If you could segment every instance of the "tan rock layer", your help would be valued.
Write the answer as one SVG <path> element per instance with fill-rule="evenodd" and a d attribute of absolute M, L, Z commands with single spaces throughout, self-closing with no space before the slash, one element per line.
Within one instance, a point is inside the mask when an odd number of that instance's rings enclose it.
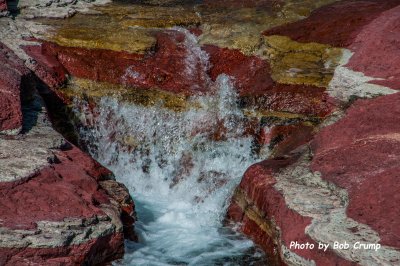
<path fill-rule="evenodd" d="M 315 43 L 299 43 L 291 40 L 287 37 L 274 35 L 265 37 L 265 50 L 263 51 L 264 55 L 270 63 L 272 71 L 272 78 L 279 83 L 290 84 L 306 84 L 321 87 L 327 87 L 333 76 L 334 70 L 338 65 L 342 55 L 341 49 L 330 47 L 332 46 Z"/>

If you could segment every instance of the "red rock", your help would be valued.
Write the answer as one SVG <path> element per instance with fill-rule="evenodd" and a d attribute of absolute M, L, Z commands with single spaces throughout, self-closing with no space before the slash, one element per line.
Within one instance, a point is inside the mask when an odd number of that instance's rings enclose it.
<path fill-rule="evenodd" d="M 353 183 L 354 188 L 349 189 L 350 193 L 350 200 L 347 212 L 348 216 L 362 223 L 369 225 L 379 233 L 381 237 L 380 243 L 398 248 L 400 245 L 400 234 L 398 218 L 400 209 L 398 203 L 400 202 L 399 189 L 397 185 L 399 181 L 398 174 L 400 170 L 400 166 L 393 166 L 393 167 L 383 170 L 382 173 L 378 173 L 367 179 L 362 181 L 356 187 Z"/>
<path fill-rule="evenodd" d="M 288 207 L 282 194 L 275 189 L 274 185 L 276 181 L 273 175 L 281 169 L 293 163 L 297 159 L 293 158 L 286 159 L 270 159 L 254 165 L 247 170 L 238 188 L 245 194 L 250 203 L 250 205 L 254 204 L 266 217 L 259 217 L 265 222 L 278 226 L 281 231 L 278 232 L 272 227 L 272 235 L 268 235 L 257 223 L 244 213 L 243 220 L 242 231 L 249 236 L 267 252 L 274 260 L 278 259 L 274 255 L 274 248 L 281 252 L 281 246 L 275 244 L 278 238 L 282 244 L 289 248 L 290 241 L 296 241 L 299 243 L 312 243 L 316 244 L 310 237 L 305 234 L 305 228 L 311 223 L 311 218 L 302 216 L 298 213 Z M 345 260 L 330 251 L 324 252 L 317 249 L 292 249 L 292 251 L 304 258 L 314 260 L 317 265 L 353 265 L 352 263 Z M 233 215 L 230 217 L 241 217 L 238 215 Z M 285 265 L 281 261 L 278 265 Z M 237 209 L 234 205 L 231 209 Z M 234 211 L 238 214 L 238 210 Z"/>
<path fill-rule="evenodd" d="M 67 73 L 64 67 L 60 64 L 55 56 L 48 55 L 46 56 L 42 54 L 41 46 L 28 46 L 24 47 L 25 52 L 30 56 L 36 60 L 36 63 L 34 71 L 37 76 L 48 86 L 51 88 L 56 88 L 60 86 L 66 82 L 67 77 Z"/>
<path fill-rule="evenodd" d="M 312 86 L 300 85 L 290 85 L 280 84 L 273 81 L 270 75 L 271 71 L 267 62 L 255 56 L 246 56 L 238 50 L 228 49 L 210 45 L 207 45 L 202 48 L 210 55 L 210 61 L 211 65 L 210 74 L 211 78 L 215 80 L 217 76 L 224 73 L 234 78 L 233 82 L 239 93 L 242 107 L 255 107 L 267 111 L 272 111 L 287 112 L 315 116 L 325 116 L 331 112 L 336 104 L 325 92 L 325 89 Z"/>
<path fill-rule="evenodd" d="M 67 217 L 85 218 L 104 214 L 99 207 L 95 205 L 100 199 L 108 201 L 108 198 L 98 185 L 97 181 L 104 170 L 86 155 L 75 148 L 69 151 L 60 152 L 57 157 L 61 162 L 49 165 L 32 176 L 24 180 L 12 182 L 4 182 L 0 183 L 0 192 L 1 196 L 0 205 L 0 216 L 3 222 L 1 225 L 13 229 L 31 229 L 36 227 L 35 222 L 44 220 L 49 221 L 61 221 Z"/>
<path fill-rule="evenodd" d="M 139 87 L 144 89 L 151 88 L 157 88 L 176 93 L 181 93 L 186 95 L 190 95 L 203 92 L 207 89 L 207 76 L 205 72 L 205 66 L 200 56 L 191 50 L 190 41 L 184 33 L 176 31 L 171 30 L 167 31 L 156 33 L 157 41 L 156 50 L 146 55 L 132 54 L 125 52 L 119 52 L 106 50 L 62 47 L 52 43 L 43 42 L 42 47 L 42 55 L 36 57 L 34 53 L 30 54 L 39 61 L 44 61 L 43 57 L 50 61 L 54 56 L 72 76 L 94 80 Z"/>
<path fill-rule="evenodd" d="M 400 123 L 398 123 L 400 111 L 398 103 L 400 98 L 400 94 L 394 94 L 381 97 L 371 100 L 358 100 L 347 112 L 345 117 L 335 124 L 325 128 L 317 135 L 313 144 L 314 149 L 320 151 L 327 151 L 335 148 L 348 146 L 359 140 L 367 140 L 371 137 L 383 135 L 384 136 L 400 132 Z"/>
<path fill-rule="evenodd" d="M 121 221 L 123 225 L 123 231 L 125 239 L 128 239 L 132 241 L 137 241 L 138 239 L 133 226 L 136 220 L 135 205 L 131 197 L 127 188 L 119 183 L 112 180 L 103 180 L 105 181 L 100 181 L 100 185 L 102 189 L 104 189 L 109 197 L 117 202 L 121 209 Z"/>
<path fill-rule="evenodd" d="M 199 54 L 193 51 L 188 37 L 183 32 L 169 31 L 157 33 L 157 48 L 153 56 L 137 64 L 130 66 L 129 70 L 139 73 L 139 79 L 131 75 L 126 75 L 126 83 L 139 86 L 150 87 L 156 87 L 173 92 L 188 94 L 194 94 L 199 92 L 203 92 L 207 90 L 207 76 L 205 72 L 205 64 Z"/>
<path fill-rule="evenodd" d="M 78 240 L 73 245 L 51 239 L 53 231 L 41 237 L 48 237 L 55 246 L 44 247 L 33 242 L 33 246 L 23 247 L 4 246 L 4 241 L 0 250 L 0 265 L 24 265 L 28 263 L 36 263 L 42 265 L 80 265 L 84 264 L 93 265 L 101 264 L 121 257 L 124 251 L 124 237 L 133 240 L 137 239 L 132 227 L 135 220 L 134 204 L 126 188 L 112 179 L 112 173 L 74 146 L 68 144 L 61 150 L 55 152 L 56 159 L 32 175 L 17 181 L 0 183 L 0 216 L 2 229 L 13 230 L 35 230 L 38 222 L 58 222 L 62 228 L 64 222 L 81 218 L 91 218 L 97 216 L 86 233 L 90 235 L 92 230 L 100 230 L 101 236 Z M 103 226 L 109 222 L 109 229 L 103 232 L 104 227 L 95 228 L 99 217 L 107 217 L 103 208 L 107 209 L 107 215 L 110 210 L 121 217 L 108 216 L 114 219 L 119 219 L 122 224 L 121 231 L 118 227 L 118 222 L 103 218 Z M 68 233 L 69 228 L 65 224 L 63 234 Z M 77 226 L 83 230 L 86 225 Z M 35 233 L 41 234 L 40 230 Z"/>
<path fill-rule="evenodd" d="M 282 231 L 282 240 L 286 243 L 301 238 L 304 233 L 304 228 L 310 223 L 311 219 L 303 217 L 288 208 L 285 204 L 284 198 L 279 192 L 275 190 L 273 186 L 276 182 L 273 176 L 274 172 L 290 164 L 292 160 L 286 159 L 277 159 L 275 160 L 268 160 L 252 166 L 246 171 L 239 186 L 246 195 L 250 199 L 255 203 L 259 210 L 263 212 L 268 217 L 273 218 Z M 292 223 L 298 226 L 292 226 L 286 223 Z"/>
<path fill-rule="evenodd" d="M 122 257 L 124 250 L 122 234 L 115 234 L 91 240 L 83 244 L 62 247 L 48 248 L 28 248 L 24 249 L 20 248 L 9 249 L 5 248 L 0 248 L 0 265 L 8 266 L 9 265 L 25 265 L 29 264 L 54 266 L 63 265 L 103 265 L 108 262 Z"/>
<path fill-rule="evenodd" d="M 21 60 L 9 49 L 4 44 L 0 43 L 0 114 L 0 132 L 6 130 L 14 130 L 18 131 L 22 126 L 21 96 L 21 92 L 25 90 L 31 78 L 29 70 L 25 66 L 22 60 Z"/>
<path fill-rule="evenodd" d="M 2 11 L 6 11 L 7 9 L 7 4 L 6 0 L 0 0 L 0 13 Z"/>
<path fill-rule="evenodd" d="M 288 154 L 296 148 L 308 142 L 312 139 L 313 133 L 313 126 L 300 123 L 299 124 L 283 125 L 279 125 L 272 128 L 269 134 L 270 144 L 270 148 L 273 148 L 273 152 L 274 156 L 282 156 Z"/>
<path fill-rule="evenodd" d="M 261 246 L 264 251 L 268 256 L 268 262 L 272 265 L 286 265 L 282 260 L 279 254 L 279 246 L 274 243 L 274 239 L 264 232 L 254 221 L 250 219 L 246 216 L 245 216 L 240 220 L 242 223 L 241 229 L 244 234 L 251 237 L 254 242 L 258 245 Z"/>
<path fill-rule="evenodd" d="M 188 30 L 191 34 L 193 34 L 198 37 L 199 36 L 203 34 L 202 28 L 201 30 L 199 27 L 189 27 Z"/>
<path fill-rule="evenodd" d="M 130 54 L 123 52 L 118 52 L 105 50 L 95 49 L 92 50 L 80 48 L 63 47 L 52 43 L 44 42 L 41 47 L 42 56 L 40 53 L 30 53 L 36 60 L 36 54 L 39 55 L 38 61 L 40 61 L 42 57 L 49 61 L 54 59 L 55 57 L 67 71 L 70 74 L 76 77 L 89 79 L 99 81 L 106 81 L 112 83 L 120 83 L 120 80 L 128 66 L 133 62 L 139 61 L 144 58 L 142 55 Z M 109 67 L 103 67 L 107 65 Z"/>
<path fill-rule="evenodd" d="M 246 107 L 255 107 L 261 110 L 275 112 L 286 112 L 310 116 L 325 117 L 333 111 L 336 105 L 336 101 L 327 95 L 324 88 L 320 88 L 311 86 L 299 85 L 293 85 L 277 84 L 270 89 L 266 91 L 261 95 L 240 96 L 241 106 Z"/>
<path fill-rule="evenodd" d="M 400 211 L 400 187 L 393 185 L 399 182 L 397 172 L 399 168 L 400 152 L 400 108 L 399 104 L 400 94 L 393 94 L 370 100 L 359 100 L 349 109 L 345 117 L 338 122 L 322 130 L 316 137 L 313 143 L 314 156 L 312 170 L 321 172 L 323 178 L 330 181 L 347 190 L 349 194 L 349 206 L 347 210 L 347 215 L 355 220 L 369 225 L 380 234 L 381 243 L 400 248 L 400 222 L 398 218 Z"/>
<path fill-rule="evenodd" d="M 312 12 L 310 16 L 303 20 L 269 29 L 264 32 L 265 35 L 282 35 L 290 37 L 292 40 L 305 43 L 310 42 L 316 42 L 331 45 L 337 47 L 347 47 L 351 45 L 363 27 L 371 22 L 383 12 L 400 4 L 399 0 L 387 0 L 383 1 L 377 0 L 352 0 L 350 1 L 344 0 L 320 8 Z"/>
<path fill-rule="evenodd" d="M 267 90 L 275 84 L 270 75 L 271 71 L 268 63 L 260 58 L 255 56 L 247 56 L 240 52 L 239 50 L 223 48 L 211 45 L 206 45 L 202 47 L 210 56 L 211 69 L 210 70 L 210 76 L 214 81 L 221 74 L 226 74 L 234 78 L 234 83 L 238 91 L 241 96 L 249 95 L 260 94 Z"/>
<path fill-rule="evenodd" d="M 244 211 L 237 203 L 233 201 L 228 207 L 227 211 L 226 218 L 231 221 L 240 222 L 243 220 L 244 216 Z"/>
<path fill-rule="evenodd" d="M 400 11 L 400 5 L 383 13 L 376 19 L 364 28 L 357 37 L 351 47 L 355 52 L 347 66 L 348 67 L 354 70 L 362 72 L 368 76 L 379 78 L 383 78 L 385 80 L 373 82 L 375 83 L 390 87 L 394 89 L 400 90 Z"/>

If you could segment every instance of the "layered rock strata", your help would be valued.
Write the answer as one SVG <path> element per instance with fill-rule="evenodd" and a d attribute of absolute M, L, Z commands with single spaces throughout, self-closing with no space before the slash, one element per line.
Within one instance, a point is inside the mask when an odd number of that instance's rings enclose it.
<path fill-rule="evenodd" d="M 135 240 L 133 231 L 134 213 L 134 205 L 126 188 L 115 181 L 111 173 L 88 156 L 68 142 L 58 133 L 53 130 L 47 116 L 43 103 L 37 94 L 33 94 L 31 100 L 22 106 L 23 122 L 22 133 L 18 135 L 0 135 L 1 180 L 0 189 L 2 196 L 0 203 L 2 207 L 0 212 L 1 222 L 0 252 L 2 265 L 21 265 L 29 262 L 50 265 L 59 265 L 96 264 L 118 258 L 123 254 L 124 244 L 124 236 Z"/>
<path fill-rule="evenodd" d="M 52 128 L 42 100 L 33 87 L 30 92 L 26 88 L 21 93 L 24 99 L 16 105 L 21 113 L 18 128 L 22 128 L 19 135 L 0 134 L 0 158 L 1 178 L 0 189 L 2 196 L 0 202 L 1 207 L 0 215 L 1 219 L 0 240 L 0 265 L 24 265 L 28 263 L 34 263 L 50 265 L 59 265 L 96 264 L 118 258 L 123 254 L 124 244 L 124 237 L 135 239 L 133 231 L 134 213 L 134 205 L 126 188 L 114 180 L 112 173 L 103 167 L 66 140 Z M 19 65 L 22 74 L 30 72 L 23 65 Z M 32 78 L 26 82 L 31 86 L 35 86 L 35 80 Z M 21 89 L 20 84 L 15 84 L 16 88 Z M 17 59 L 12 63 L 19 63 Z"/>
<path fill-rule="evenodd" d="M 300 42 L 315 42 L 351 48 L 345 51 L 328 85 L 328 93 L 338 100 L 340 108 L 329 116 L 315 131 L 312 140 L 305 141 L 305 145 L 289 148 L 279 155 L 250 167 L 246 172 L 232 199 L 228 214 L 232 220 L 241 222 L 241 230 L 260 244 L 277 264 L 298 265 L 395 265 L 400 263 L 398 221 L 397 217 L 399 201 L 396 171 L 400 153 L 397 148 L 399 131 L 397 118 L 399 97 L 397 80 L 398 76 L 394 66 L 399 63 L 395 40 L 400 33 L 394 25 L 382 21 L 399 21 L 398 1 L 342 1 L 314 11 L 307 19 L 268 30 L 264 33 L 270 36 L 284 35 Z M 315 248 L 297 247 L 292 244 L 314 244 Z M 338 26 L 348 19 L 352 21 L 350 28 Z M 317 248 L 320 243 L 330 244 L 326 251 Z M 348 243 L 347 247 L 335 247 L 335 243 Z M 351 6 L 359 11 L 350 14 Z M 337 12 L 346 5 L 345 13 Z M 289 139 L 298 137 L 289 135 Z M 334 19 L 340 13 L 340 18 Z"/>

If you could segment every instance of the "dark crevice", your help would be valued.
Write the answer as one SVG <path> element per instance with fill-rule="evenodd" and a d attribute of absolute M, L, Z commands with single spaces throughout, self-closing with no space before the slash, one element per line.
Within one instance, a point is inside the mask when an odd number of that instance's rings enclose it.
<path fill-rule="evenodd" d="M 44 101 L 48 111 L 48 115 L 52 124 L 53 128 L 58 132 L 63 135 L 64 138 L 76 146 L 80 147 L 78 139 L 79 138 L 76 132 L 76 128 L 71 120 L 71 110 L 55 92 L 54 90 L 49 88 L 46 84 L 39 80 L 38 79 L 37 90 Z M 62 148 L 67 150 L 71 148 L 71 147 L 66 146 Z"/>
<path fill-rule="evenodd" d="M 19 0 L 8 0 L 6 1 L 7 5 L 7 9 L 12 17 L 16 17 L 20 12 L 18 8 Z"/>
<path fill-rule="evenodd" d="M 30 74 L 22 76 L 21 81 L 20 94 L 21 108 L 23 120 L 22 123 L 22 128 L 21 133 L 24 134 L 30 131 L 37 123 L 38 115 L 42 108 L 40 101 L 37 100 L 35 96 L 36 86 L 36 78 L 31 72 Z"/>

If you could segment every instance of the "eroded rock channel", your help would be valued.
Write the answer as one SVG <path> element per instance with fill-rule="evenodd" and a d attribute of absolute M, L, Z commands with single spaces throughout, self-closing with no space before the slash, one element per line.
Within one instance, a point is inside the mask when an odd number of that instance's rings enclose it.
<path fill-rule="evenodd" d="M 398 218 L 400 202 L 396 173 L 399 169 L 399 74 L 395 65 L 400 63 L 398 44 L 400 36 L 399 1 L 339 1 L 329 0 L 281 1 L 140 1 L 133 3 L 126 1 L 0 1 L 0 136 L 0 193 L 0 265 L 95 265 L 113 261 L 117 265 L 394 265 L 400 262 Z M 381 245 L 379 250 L 333 249 L 336 241 L 351 243 L 372 243 Z M 292 242 L 330 245 L 326 251 L 290 248 Z"/>

